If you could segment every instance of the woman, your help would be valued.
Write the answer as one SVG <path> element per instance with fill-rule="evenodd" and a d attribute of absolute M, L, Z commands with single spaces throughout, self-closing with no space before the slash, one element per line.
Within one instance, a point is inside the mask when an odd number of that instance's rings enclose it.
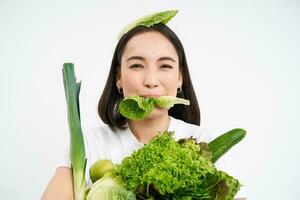
<path fill-rule="evenodd" d="M 106 125 L 92 130 L 84 131 L 85 135 L 85 142 L 88 162 L 87 163 L 86 180 L 90 183 L 88 170 L 93 163 L 100 159 L 109 159 L 118 164 L 125 157 L 129 155 L 135 150 L 140 148 L 155 136 L 158 132 L 169 131 L 175 131 L 175 139 L 193 136 L 202 141 L 207 139 L 200 127 L 200 113 L 196 96 L 192 84 L 189 73 L 184 50 L 180 41 L 172 30 L 168 28 L 165 24 L 159 23 L 148 28 L 144 26 L 137 26 L 122 36 L 118 43 L 113 56 L 110 72 L 103 92 L 99 102 L 98 111 L 100 117 Z M 175 96 L 190 100 L 190 106 L 176 105 L 169 110 L 156 107 L 150 115 L 144 119 L 140 120 L 128 120 L 119 114 L 118 107 L 119 103 L 124 97 L 135 95 L 146 97 Z M 43 200 L 50 199 L 74 199 L 73 194 L 70 162 L 68 159 L 63 167 L 58 168 L 53 178 L 50 182 L 43 196 Z"/>

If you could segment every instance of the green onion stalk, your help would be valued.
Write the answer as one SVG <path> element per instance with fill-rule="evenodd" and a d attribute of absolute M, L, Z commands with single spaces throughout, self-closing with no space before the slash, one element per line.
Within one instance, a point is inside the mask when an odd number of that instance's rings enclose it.
<path fill-rule="evenodd" d="M 62 71 L 63 73 L 63 81 L 64 85 L 67 108 L 68 121 L 70 136 L 70 156 L 73 179 L 72 180 L 75 200 L 85 200 L 85 191 L 86 183 L 85 176 L 86 160 L 84 142 L 83 135 L 81 127 L 80 115 L 79 100 L 79 95 L 81 86 L 81 82 L 76 82 L 76 78 L 74 72 L 74 65 L 71 63 L 64 63 Z"/>

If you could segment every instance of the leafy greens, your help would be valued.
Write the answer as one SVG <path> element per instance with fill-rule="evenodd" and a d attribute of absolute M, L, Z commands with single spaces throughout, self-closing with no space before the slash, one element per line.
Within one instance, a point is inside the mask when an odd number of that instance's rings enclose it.
<path fill-rule="evenodd" d="M 172 107 L 176 104 L 180 104 L 189 105 L 190 103 L 189 101 L 184 99 L 171 96 L 162 96 L 157 98 L 153 98 L 151 97 L 145 98 L 138 96 L 129 96 L 122 100 L 119 106 L 120 113 L 125 117 L 129 119 L 136 120 L 140 120 L 148 116 L 153 110 L 155 105 L 156 105 L 162 108 L 166 108 L 168 109 Z"/>
<path fill-rule="evenodd" d="M 122 35 L 126 33 L 132 29 L 136 27 L 141 25 L 144 26 L 149 27 L 155 24 L 161 23 L 166 24 L 177 14 L 178 10 L 166 10 L 168 11 L 159 12 L 147 15 L 140 18 L 131 23 L 126 27 L 122 30 L 118 36 L 119 40 L 122 36 Z"/>
<path fill-rule="evenodd" d="M 117 166 L 116 174 L 121 177 L 125 183 L 125 188 L 132 191 L 143 198 L 166 199 L 205 199 L 226 200 L 232 199 L 239 189 L 240 185 L 239 181 L 230 176 L 224 172 L 217 170 L 207 155 L 207 151 L 201 151 L 201 146 L 192 138 L 176 142 L 173 137 L 173 132 L 166 132 L 158 135 L 142 148 L 135 152 L 129 157 L 125 158 L 120 165 Z M 205 152 L 202 156 L 201 152 Z"/>

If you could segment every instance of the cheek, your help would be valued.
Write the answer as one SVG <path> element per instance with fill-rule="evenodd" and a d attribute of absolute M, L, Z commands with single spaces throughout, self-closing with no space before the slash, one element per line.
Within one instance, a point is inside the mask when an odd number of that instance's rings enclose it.
<path fill-rule="evenodd" d="M 135 76 L 131 74 L 126 74 L 124 73 L 123 84 L 123 91 L 125 96 L 132 95 L 133 93 L 137 93 L 138 91 L 139 86 L 141 83 L 140 77 L 135 75 Z"/>
<path fill-rule="evenodd" d="M 162 78 L 163 81 L 171 87 L 177 87 L 179 78 L 178 79 L 178 74 L 176 73 L 172 73 L 168 74 L 164 74 Z"/>
<path fill-rule="evenodd" d="M 176 74 L 168 74 L 170 75 L 165 75 L 163 79 L 164 84 L 165 88 L 169 89 L 167 90 L 169 91 L 173 91 L 175 90 L 176 92 L 178 85 L 178 75 Z"/>

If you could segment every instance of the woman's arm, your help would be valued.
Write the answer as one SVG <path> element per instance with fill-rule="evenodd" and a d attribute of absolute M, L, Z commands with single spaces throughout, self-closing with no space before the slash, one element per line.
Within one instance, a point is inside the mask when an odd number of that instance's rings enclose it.
<path fill-rule="evenodd" d="M 58 167 L 54 176 L 49 183 L 42 197 L 42 200 L 55 200 L 59 199 L 70 200 L 74 200 L 73 190 L 72 185 L 72 172 L 71 168 L 67 167 Z"/>

